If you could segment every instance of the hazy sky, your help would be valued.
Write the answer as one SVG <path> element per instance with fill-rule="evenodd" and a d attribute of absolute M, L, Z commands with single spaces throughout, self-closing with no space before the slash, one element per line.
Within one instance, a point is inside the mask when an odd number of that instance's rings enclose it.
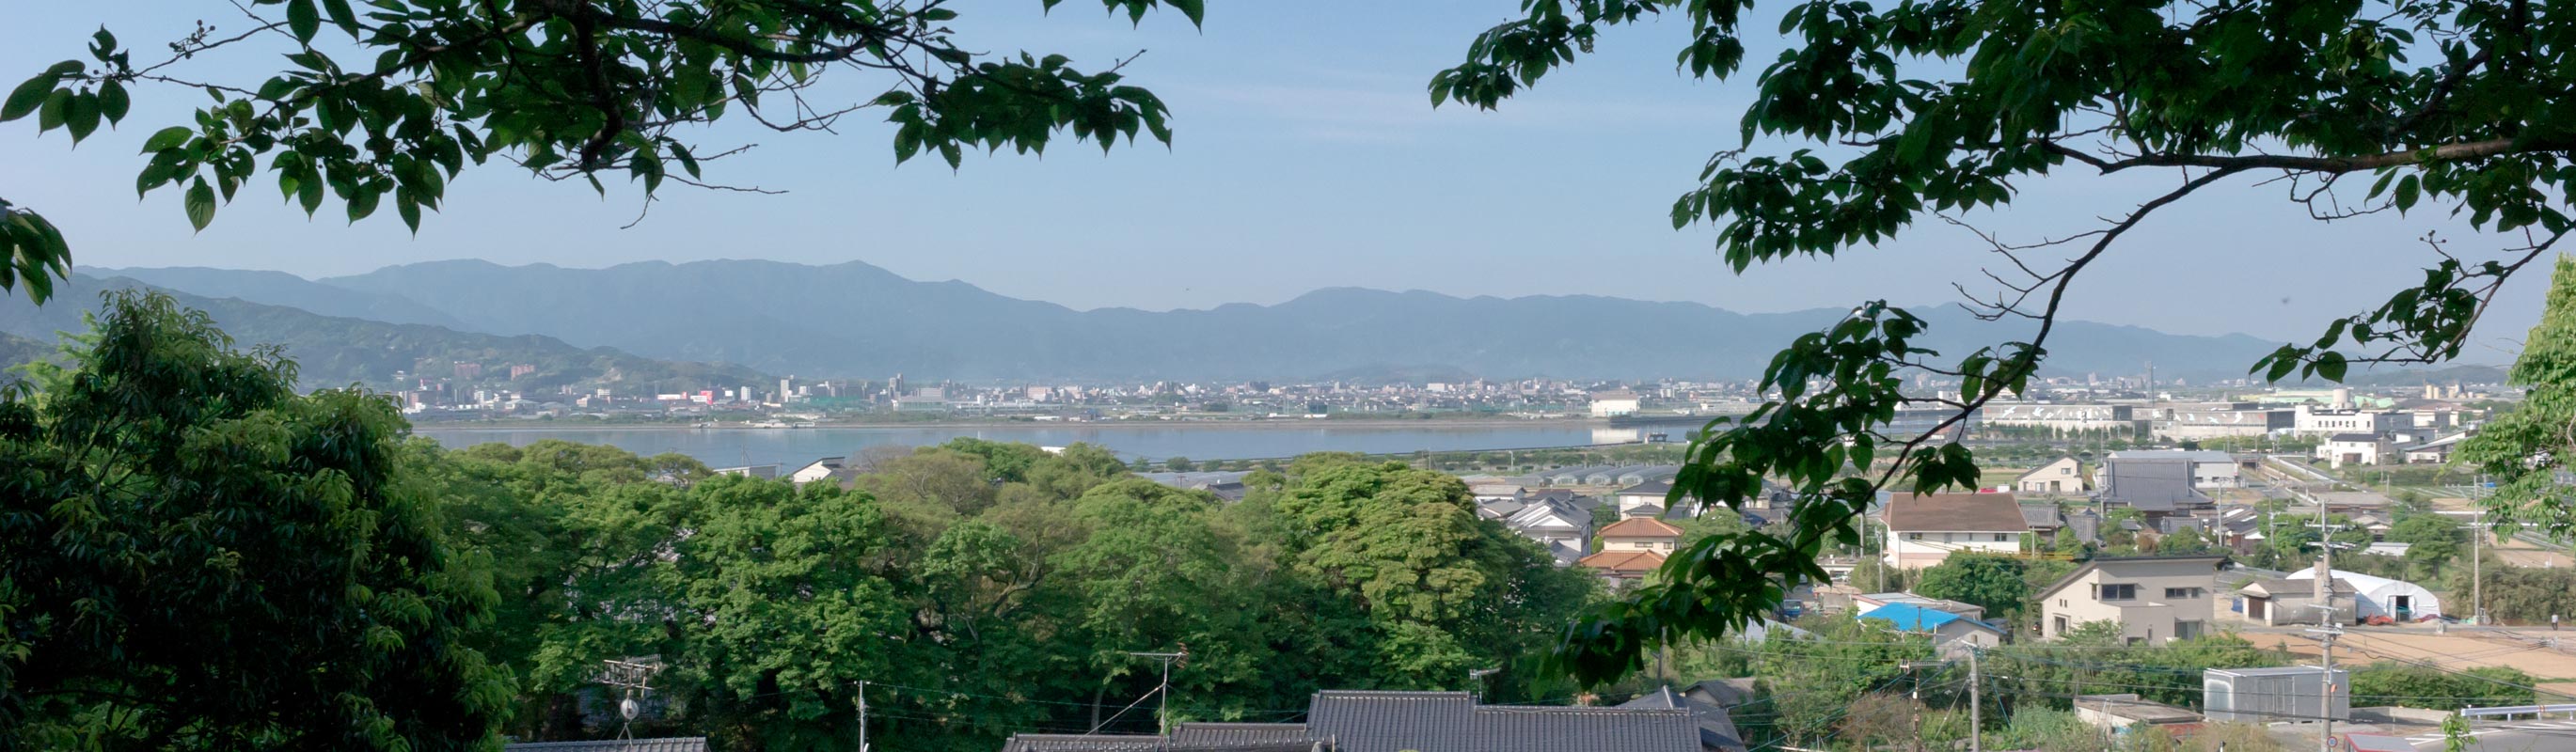
<path fill-rule="evenodd" d="M 1066 140 L 1044 157 L 970 156 L 960 172 L 928 158 L 897 168 L 878 115 L 863 112 L 830 136 L 724 128 L 705 134 L 708 147 L 756 141 L 758 150 L 708 167 L 712 178 L 792 192 L 761 197 L 672 187 L 637 228 L 638 192 L 616 180 L 604 201 L 585 185 L 543 183 L 502 165 L 454 180 L 446 209 L 409 237 L 389 209 L 357 227 L 287 208 L 265 176 L 193 237 L 168 188 L 137 204 L 131 189 L 140 139 L 205 100 L 193 91 L 146 87 L 125 127 L 71 150 L 60 132 L 37 140 L 32 119 L 0 127 L 0 195 L 50 215 L 74 242 L 78 264 L 96 267 L 194 265 L 282 270 L 310 277 L 356 273 L 391 264 L 465 257 L 589 267 L 636 261 L 762 258 L 818 264 L 862 260 L 920 280 L 961 279 L 1001 293 L 1077 307 L 1201 308 L 1225 302 L 1273 303 L 1328 285 L 1427 290 L 1463 295 L 1591 294 L 1703 302 L 1748 312 L 1836 306 L 1880 296 L 1915 306 L 1954 300 L 1953 281 L 1987 290 L 1976 267 L 1996 261 L 1968 232 L 1923 224 L 1887 246 L 1849 250 L 1840 261 L 1800 261 L 1733 275 L 1713 253 L 1709 226 L 1671 230 L 1665 212 L 1712 151 L 1737 146 L 1737 121 L 1751 82 L 1693 82 L 1671 65 L 1686 28 L 1679 18 L 1609 35 L 1600 52 L 1493 113 L 1429 106 L 1423 84 L 1436 69 L 1457 62 L 1471 36 L 1514 12 L 1514 0 L 1217 2 L 1199 31 L 1174 14 L 1151 15 L 1139 29 L 1075 0 L 1044 16 L 1036 0 L 961 5 L 970 48 L 1066 52 L 1091 69 L 1146 49 L 1126 71 L 1172 104 L 1178 136 L 1172 146 L 1123 147 L 1110 156 Z M 2328 317 L 2368 308 L 2422 273 L 2425 231 L 2443 229 L 2457 255 L 2484 259 L 2500 244 L 2431 214 L 2323 224 L 2249 178 L 2200 195 L 2152 219 L 2077 282 L 2071 316 L 2183 332 L 2312 338 Z M 201 19 L 230 30 L 246 20 L 217 0 L 99 0 L 18 4 L 0 32 L 0 84 L 11 85 L 54 61 L 82 56 L 86 35 L 104 21 L 143 59 Z M 2018 210 L 1973 219 L 2015 241 L 2080 231 L 2168 182 L 2069 176 L 2025 183 Z M 2536 273 L 2508 289 L 2479 339 L 2509 349 L 2535 319 L 2544 280 Z M 194 62 L 198 70 L 253 83 L 282 64 L 268 50 Z M 885 84 L 835 72 L 843 95 L 862 98 Z M 1778 47 L 1756 43 L 1750 67 L 1763 66 Z"/>

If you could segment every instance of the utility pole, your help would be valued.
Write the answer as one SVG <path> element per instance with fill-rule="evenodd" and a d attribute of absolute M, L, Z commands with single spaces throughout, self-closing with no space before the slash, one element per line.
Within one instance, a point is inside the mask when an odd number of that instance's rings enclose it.
<path fill-rule="evenodd" d="M 1155 692 L 1158 700 L 1158 733 L 1167 737 L 1171 730 L 1168 716 L 1169 684 L 1170 672 L 1175 661 L 1185 660 L 1187 654 L 1185 646 L 1180 652 L 1161 653 L 1157 652 L 1129 652 L 1131 656 L 1159 659 L 1162 663 L 1161 679 Z"/>
<path fill-rule="evenodd" d="M 2324 628 L 2304 630 L 2310 634 L 2319 636 L 2321 644 L 2321 691 L 2319 716 L 2322 724 L 2320 734 L 2320 752 L 2334 752 L 2332 699 L 2336 686 L 2334 675 L 2333 650 L 2335 639 L 2344 633 L 2339 624 L 2338 610 L 2329 604 L 2311 604 L 2311 608 L 2317 608 L 2327 613 Z"/>
<path fill-rule="evenodd" d="M 869 752 L 869 747 L 867 735 L 868 709 L 865 692 L 868 681 L 862 680 L 857 683 L 857 704 L 859 715 L 858 744 L 858 752 Z"/>
<path fill-rule="evenodd" d="M 1970 752 L 1982 752 L 1981 739 L 1981 697 L 1979 663 L 1979 655 L 1982 649 L 1970 644 L 1968 652 L 1969 682 L 1969 692 L 1971 703 L 1971 725 Z"/>

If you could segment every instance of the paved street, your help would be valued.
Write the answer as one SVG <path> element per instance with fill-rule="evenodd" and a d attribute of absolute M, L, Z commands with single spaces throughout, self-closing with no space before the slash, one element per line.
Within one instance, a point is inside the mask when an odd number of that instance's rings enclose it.
<path fill-rule="evenodd" d="M 2555 719 L 2530 721 L 2507 721 L 2479 724 L 2470 732 L 2473 743 L 2469 748 L 2472 752 L 2555 752 L 2576 751 L 2576 720 Z M 2445 749 L 2445 741 L 2438 729 L 2410 735 L 2404 738 L 2420 751 L 2433 752 Z"/>

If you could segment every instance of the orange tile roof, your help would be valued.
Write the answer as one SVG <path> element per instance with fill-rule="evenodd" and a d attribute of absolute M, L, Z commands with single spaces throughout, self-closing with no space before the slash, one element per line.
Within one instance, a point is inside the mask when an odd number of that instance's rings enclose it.
<path fill-rule="evenodd" d="M 1676 538 L 1682 535 L 1684 531 L 1674 525 L 1649 517 L 1637 517 L 1623 520 L 1604 527 L 1597 533 L 1603 538 Z"/>
<path fill-rule="evenodd" d="M 1659 568 L 1666 561 L 1663 554 L 1650 551 L 1605 551 L 1585 557 L 1577 562 L 1578 566 L 1618 574 L 1650 572 Z"/>

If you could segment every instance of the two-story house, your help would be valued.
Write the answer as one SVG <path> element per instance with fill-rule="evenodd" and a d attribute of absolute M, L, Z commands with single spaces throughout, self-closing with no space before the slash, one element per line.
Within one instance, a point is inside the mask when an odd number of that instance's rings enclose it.
<path fill-rule="evenodd" d="M 2217 569 L 2227 561 L 2224 556 L 2187 556 L 2179 557 L 2097 557 L 2041 591 L 2034 601 L 2039 605 L 2041 637 L 2055 640 L 2085 623 L 2108 622 L 2120 624 L 2122 636 L 2131 644 L 2159 645 L 2174 639 L 2196 637 L 2207 632 L 2213 619 Z"/>
<path fill-rule="evenodd" d="M 1649 517 L 1631 517 L 1601 528 L 1598 535 L 1601 541 L 1603 551 L 1650 551 L 1668 555 L 1677 547 L 1684 531 L 1674 525 Z"/>
<path fill-rule="evenodd" d="M 2081 464 L 2075 457 L 2069 456 L 2052 461 L 2019 476 L 2015 484 L 2015 491 L 2029 495 L 2082 495 L 2088 488 L 2081 471 Z"/>
<path fill-rule="evenodd" d="M 1898 493 L 1889 498 L 1882 516 L 1886 527 L 1885 560 L 1893 567 L 1915 569 L 1937 565 L 1954 552 L 1971 551 L 2011 555 L 2022 551 L 2024 537 L 2029 534 L 2026 521 L 2012 493 L 1945 493 L 1925 494 Z"/>

